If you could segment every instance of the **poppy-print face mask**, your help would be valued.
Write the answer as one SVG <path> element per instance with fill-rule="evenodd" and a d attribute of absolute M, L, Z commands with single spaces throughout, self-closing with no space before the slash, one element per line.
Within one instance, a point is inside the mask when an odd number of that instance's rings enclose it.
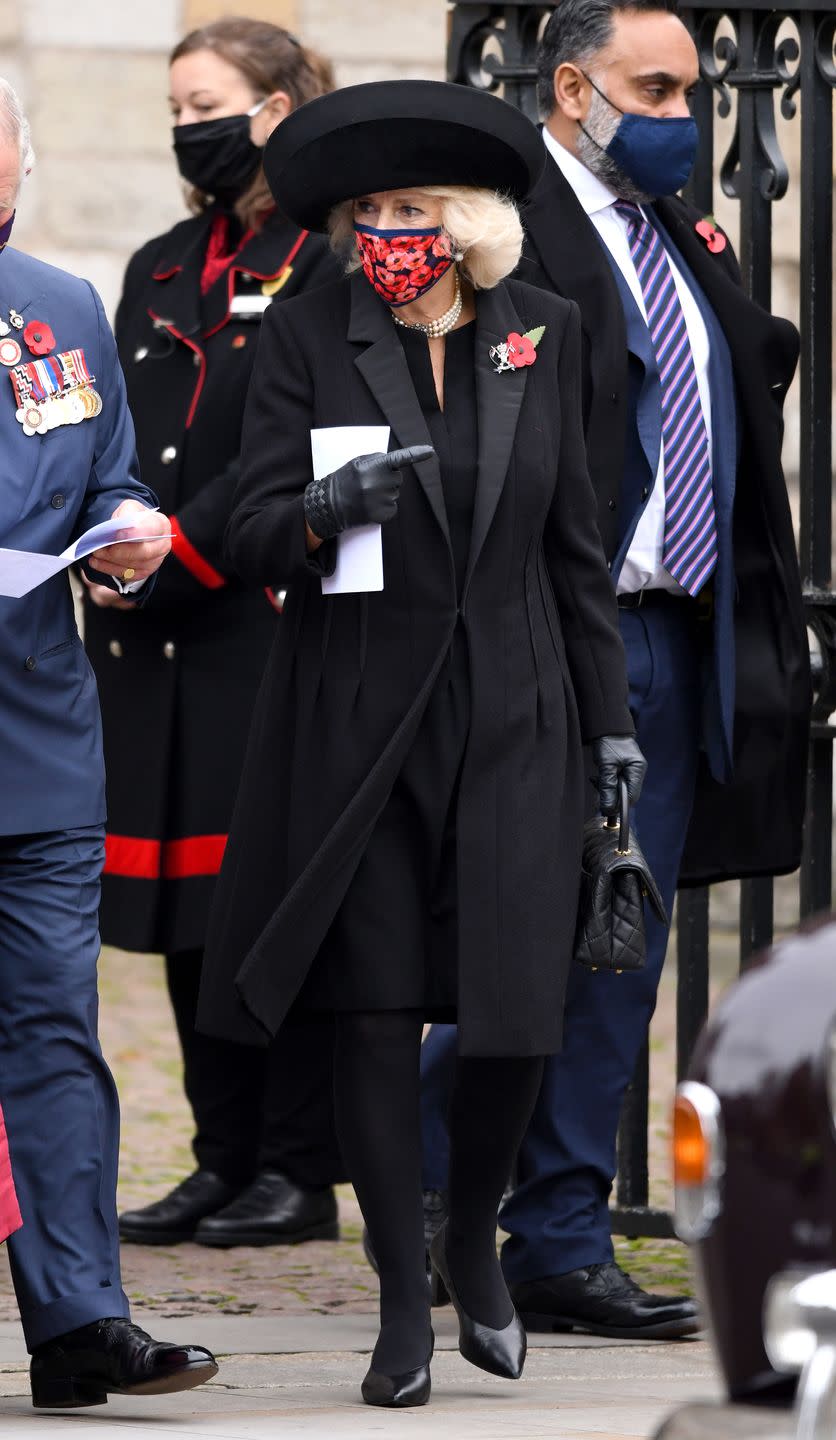
<path fill-rule="evenodd" d="M 445 275 L 453 263 L 452 244 L 442 227 L 425 230 L 383 230 L 364 225 L 355 224 L 356 241 L 365 275 L 382 299 L 392 308 L 410 303 L 424 294 Z"/>

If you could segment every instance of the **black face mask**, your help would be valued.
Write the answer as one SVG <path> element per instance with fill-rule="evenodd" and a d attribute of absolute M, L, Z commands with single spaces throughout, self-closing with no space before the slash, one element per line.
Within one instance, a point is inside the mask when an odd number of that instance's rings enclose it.
<path fill-rule="evenodd" d="M 255 176 L 262 159 L 262 150 L 251 140 L 250 119 L 263 107 L 259 105 L 244 114 L 177 126 L 173 129 L 173 146 L 179 171 L 184 180 L 222 203 L 231 203 L 241 195 Z"/>

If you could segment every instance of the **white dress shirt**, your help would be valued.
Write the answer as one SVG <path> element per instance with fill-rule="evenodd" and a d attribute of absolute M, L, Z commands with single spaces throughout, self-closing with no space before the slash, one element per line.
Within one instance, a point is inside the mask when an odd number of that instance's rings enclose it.
<path fill-rule="evenodd" d="M 647 318 L 645 301 L 630 249 L 626 220 L 616 211 L 617 196 L 544 128 L 542 133 L 546 146 L 613 258 L 627 283 L 646 322 Z M 652 492 L 638 524 L 617 582 L 618 593 L 632 593 L 644 588 L 662 588 L 677 593 L 685 593 L 663 566 L 665 510 L 664 448 L 660 448 L 659 462 Z M 669 250 L 667 256 L 684 315 L 696 371 L 698 387 L 707 433 L 710 454 L 712 440 L 710 391 L 708 371 L 710 349 L 709 338 L 701 313 Z"/>

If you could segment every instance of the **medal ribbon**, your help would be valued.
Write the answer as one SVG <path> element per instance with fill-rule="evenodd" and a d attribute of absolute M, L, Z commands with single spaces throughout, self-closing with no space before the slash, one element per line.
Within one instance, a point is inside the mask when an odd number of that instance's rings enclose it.
<path fill-rule="evenodd" d="M 14 368 L 9 372 L 15 393 L 18 408 L 23 408 L 29 401 L 32 394 L 32 388 L 28 364 Z"/>
<path fill-rule="evenodd" d="M 83 350 L 78 348 L 54 357 L 55 361 L 60 364 L 63 372 L 64 387 L 69 390 L 90 385 L 92 380 L 86 361 Z"/>

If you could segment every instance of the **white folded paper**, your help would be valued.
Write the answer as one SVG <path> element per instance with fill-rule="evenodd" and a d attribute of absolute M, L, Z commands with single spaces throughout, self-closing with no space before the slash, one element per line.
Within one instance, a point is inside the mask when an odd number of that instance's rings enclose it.
<path fill-rule="evenodd" d="M 102 522 L 92 527 L 58 556 L 0 548 L 0 596 L 11 598 L 22 598 L 47 580 L 99 549 L 112 544 L 129 543 L 149 538 L 125 517 Z M 167 538 L 163 534 L 152 539 Z"/>
<path fill-rule="evenodd" d="M 343 532 L 337 538 L 337 557 L 334 575 L 321 579 L 322 591 L 325 595 L 382 591 L 384 587 L 381 525 L 366 525 Z M 314 478 L 320 479 L 332 473 L 341 466 L 362 455 L 389 451 L 390 429 L 386 426 L 346 426 L 314 429 L 310 432 Z"/>

